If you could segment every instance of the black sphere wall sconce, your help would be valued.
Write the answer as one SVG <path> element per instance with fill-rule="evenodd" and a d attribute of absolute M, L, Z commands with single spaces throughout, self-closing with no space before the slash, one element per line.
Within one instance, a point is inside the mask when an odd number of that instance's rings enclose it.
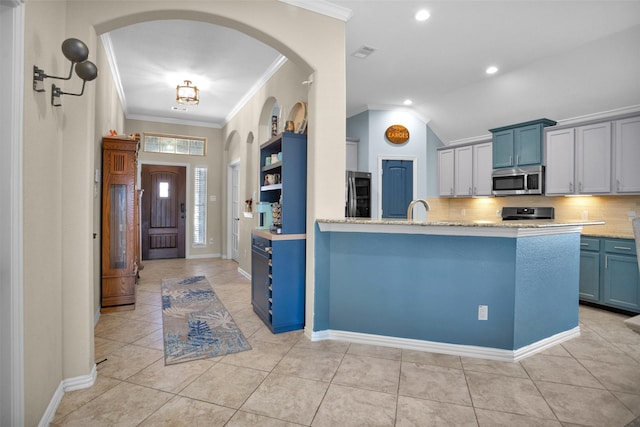
<path fill-rule="evenodd" d="M 62 51 L 64 55 L 71 63 L 68 76 L 64 77 L 48 75 L 41 69 L 34 65 L 33 72 L 33 89 L 37 92 L 45 92 L 44 85 L 44 79 L 49 78 L 63 80 L 70 80 L 72 76 L 74 68 L 76 73 L 83 81 L 82 89 L 80 93 L 63 92 L 60 87 L 52 83 L 51 103 L 54 107 L 63 105 L 59 101 L 61 95 L 83 96 L 86 82 L 94 80 L 98 74 L 98 70 L 96 66 L 93 62 L 87 60 L 89 51 L 85 43 L 80 40 L 73 38 L 68 38 L 62 44 Z"/>

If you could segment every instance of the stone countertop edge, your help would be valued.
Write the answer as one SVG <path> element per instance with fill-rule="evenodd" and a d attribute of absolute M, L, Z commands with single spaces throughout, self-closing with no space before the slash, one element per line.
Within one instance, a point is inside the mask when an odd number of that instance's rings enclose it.
<path fill-rule="evenodd" d="M 603 225 L 605 221 L 585 220 L 568 221 L 542 220 L 512 221 L 418 221 L 396 220 L 366 219 L 350 219 L 317 219 L 318 227 L 321 232 L 383 233 L 388 234 L 411 234 L 457 236 L 498 237 L 514 238 L 536 236 L 572 233 L 582 233 L 583 226 L 598 225 Z"/>
<path fill-rule="evenodd" d="M 605 225 L 605 221 L 593 220 L 569 220 L 561 221 L 551 220 L 499 221 L 420 221 L 373 219 L 317 219 L 317 223 L 338 224 L 369 225 L 382 225 L 421 226 L 425 227 L 434 226 L 469 227 L 519 228 L 544 228 L 553 227 L 576 226 Z"/>
<path fill-rule="evenodd" d="M 253 229 L 251 234 L 273 241 L 298 240 L 302 240 L 306 239 L 306 234 L 279 234 L 273 233 L 267 229 Z"/>

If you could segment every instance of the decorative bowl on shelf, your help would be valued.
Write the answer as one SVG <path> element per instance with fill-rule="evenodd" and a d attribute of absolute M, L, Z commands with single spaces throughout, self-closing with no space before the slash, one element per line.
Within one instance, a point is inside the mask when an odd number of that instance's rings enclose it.
<path fill-rule="evenodd" d="M 294 124 L 294 133 L 302 134 L 306 132 L 307 116 L 307 107 L 305 102 L 299 101 L 294 105 L 289 114 L 288 121 L 292 121 Z"/>

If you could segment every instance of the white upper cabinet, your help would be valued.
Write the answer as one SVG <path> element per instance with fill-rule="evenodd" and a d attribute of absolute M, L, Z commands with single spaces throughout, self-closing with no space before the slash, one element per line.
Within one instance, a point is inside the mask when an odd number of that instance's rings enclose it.
<path fill-rule="evenodd" d="M 448 197 L 454 196 L 461 197 L 484 196 L 491 195 L 491 176 L 493 168 L 492 163 L 492 141 L 483 143 L 441 150 L 438 151 L 439 163 L 439 196 Z"/>
<path fill-rule="evenodd" d="M 478 196 L 488 196 L 492 194 L 492 157 L 492 145 L 491 141 L 486 143 L 478 144 L 473 146 L 473 195 Z"/>
<path fill-rule="evenodd" d="M 553 130 L 546 132 L 545 145 L 546 158 L 545 181 L 545 194 L 550 195 L 577 194 L 606 194 L 611 192 L 611 123 L 607 122 L 573 128 Z"/>
<path fill-rule="evenodd" d="M 545 144 L 546 164 L 545 177 L 545 193 L 549 195 L 560 194 L 572 194 L 574 190 L 575 169 L 574 165 L 575 155 L 574 138 L 575 130 L 572 128 L 568 129 L 556 130 L 547 132 Z"/>
<path fill-rule="evenodd" d="M 439 168 L 439 196 L 454 196 L 454 149 L 448 149 L 439 151 L 438 150 Z"/>
<path fill-rule="evenodd" d="M 576 130 L 576 162 L 577 194 L 586 194 L 611 193 L 611 122 L 597 124 L 579 127 Z"/>
<path fill-rule="evenodd" d="M 614 168 L 615 176 L 614 191 L 617 193 L 640 193 L 640 117 L 628 118 L 630 119 L 619 120 L 615 122 L 614 146 L 614 153 L 615 163 Z"/>
<path fill-rule="evenodd" d="M 454 181 L 455 189 L 455 195 L 460 196 L 473 196 L 473 150 L 472 146 L 465 146 L 467 147 L 456 148 L 455 151 L 455 167 L 454 165 L 455 175 Z"/>

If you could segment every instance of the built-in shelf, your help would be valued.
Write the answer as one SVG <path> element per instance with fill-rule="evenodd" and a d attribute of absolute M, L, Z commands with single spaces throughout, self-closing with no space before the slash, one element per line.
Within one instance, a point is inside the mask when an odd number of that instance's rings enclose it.
<path fill-rule="evenodd" d="M 280 182 L 279 184 L 275 184 L 263 186 L 260 188 L 262 192 L 263 191 L 280 190 L 282 190 L 282 185 Z"/>
<path fill-rule="evenodd" d="M 269 165 L 262 166 L 261 170 L 264 172 L 279 168 L 282 166 L 282 161 L 277 161 L 279 162 L 272 163 Z"/>

